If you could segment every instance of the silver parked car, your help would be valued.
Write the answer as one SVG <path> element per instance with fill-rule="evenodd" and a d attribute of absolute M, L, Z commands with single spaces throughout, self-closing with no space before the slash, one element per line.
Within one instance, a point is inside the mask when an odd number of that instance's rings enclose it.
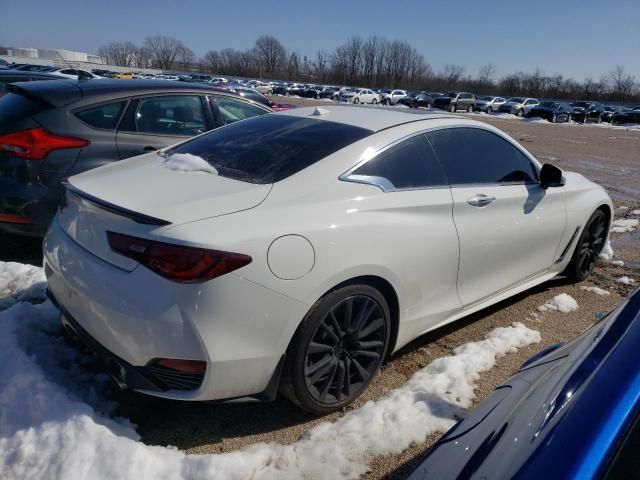
<path fill-rule="evenodd" d="M 528 113 L 532 108 L 536 107 L 540 104 L 539 100 L 534 98 L 519 97 L 515 97 L 510 99 L 500 107 L 499 111 L 503 113 L 510 113 L 521 117 Z"/>
<path fill-rule="evenodd" d="M 506 99 L 502 97 L 490 96 L 477 96 L 476 99 L 476 111 L 483 111 L 487 113 L 495 112 L 499 111 L 501 106 L 506 103 Z"/>

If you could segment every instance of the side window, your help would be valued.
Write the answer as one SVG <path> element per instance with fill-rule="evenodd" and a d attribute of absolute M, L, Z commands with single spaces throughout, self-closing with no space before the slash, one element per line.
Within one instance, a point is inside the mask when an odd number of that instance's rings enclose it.
<path fill-rule="evenodd" d="M 447 183 L 437 160 L 424 135 L 419 135 L 409 139 L 382 152 L 354 171 L 350 176 L 358 176 L 360 180 L 367 180 L 362 177 L 374 177 L 386 179 L 392 184 L 395 189 L 405 189 L 444 185 Z"/>
<path fill-rule="evenodd" d="M 213 97 L 214 101 L 217 106 L 225 125 L 238 121 L 267 113 L 266 111 L 253 105 L 233 98 L 221 96 Z"/>
<path fill-rule="evenodd" d="M 123 122 L 121 129 L 141 133 L 178 136 L 192 136 L 202 133 L 207 130 L 203 108 L 200 96 L 196 95 L 182 95 L 168 96 L 145 97 L 140 99 L 135 110 L 133 122 Z"/>
<path fill-rule="evenodd" d="M 474 128 L 450 128 L 427 133 L 427 135 L 441 163 L 450 185 L 509 183 L 522 183 L 533 182 L 537 180 L 537 172 L 531 161 L 518 149 L 509 142 L 494 133 L 485 130 Z"/>
<path fill-rule="evenodd" d="M 75 116 L 84 123 L 92 127 L 101 129 L 114 130 L 116 127 L 119 119 L 126 104 L 126 101 L 122 101 L 108 104 L 105 104 L 75 112 Z"/>

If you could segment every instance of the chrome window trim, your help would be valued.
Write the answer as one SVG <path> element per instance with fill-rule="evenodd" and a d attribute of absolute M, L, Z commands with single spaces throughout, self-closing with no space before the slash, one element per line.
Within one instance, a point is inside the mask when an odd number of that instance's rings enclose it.
<path fill-rule="evenodd" d="M 494 131 L 481 125 L 468 125 L 462 124 L 460 125 L 435 126 L 420 130 L 404 136 L 378 149 L 368 158 L 361 159 L 358 163 L 342 174 L 337 178 L 341 181 L 378 186 L 384 193 L 419 190 L 426 190 L 438 188 L 456 188 L 498 186 L 535 185 L 540 185 L 539 178 L 541 163 L 521 146 L 510 139 L 498 134 Z M 538 177 L 538 179 L 528 182 L 506 182 L 455 184 L 438 185 L 410 188 L 397 188 L 387 179 L 383 177 L 362 175 L 354 175 L 353 172 L 363 165 L 372 160 L 385 151 L 407 140 L 420 135 L 425 135 L 430 132 L 456 128 L 472 128 L 488 132 L 499 137 L 514 147 L 519 151 L 531 162 Z M 425 138 L 430 147 L 434 149 L 427 137 Z M 434 150 L 434 154 L 439 161 L 436 153 Z"/>

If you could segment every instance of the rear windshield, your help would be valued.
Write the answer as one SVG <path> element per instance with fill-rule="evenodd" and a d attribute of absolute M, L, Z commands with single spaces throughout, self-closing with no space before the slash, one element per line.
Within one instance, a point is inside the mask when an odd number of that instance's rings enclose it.
<path fill-rule="evenodd" d="M 49 108 L 46 103 L 13 93 L 8 94 L 0 97 L 0 126 L 8 126 L 10 123 L 22 120 Z"/>
<path fill-rule="evenodd" d="M 265 184 L 277 182 L 286 178 L 313 164 L 327 156 L 371 134 L 371 130 L 344 124 L 310 118 L 270 114 L 244 120 L 207 133 L 165 152 L 166 157 L 176 153 L 188 153 L 202 158 L 215 168 L 220 176 L 255 184 Z"/>

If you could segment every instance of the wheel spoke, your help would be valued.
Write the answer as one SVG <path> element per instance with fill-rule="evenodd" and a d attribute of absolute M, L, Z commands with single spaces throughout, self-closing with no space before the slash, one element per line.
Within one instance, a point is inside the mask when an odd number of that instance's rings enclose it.
<path fill-rule="evenodd" d="M 320 391 L 320 401 L 324 401 L 329 390 L 332 384 L 336 374 L 338 363 L 334 358 L 330 366 L 330 373 L 326 378 L 322 387 Z"/>
<path fill-rule="evenodd" d="M 361 379 L 364 381 L 368 380 L 369 374 L 366 369 L 362 366 L 358 360 L 352 357 L 351 356 L 352 363 Z"/>
<path fill-rule="evenodd" d="M 370 317 L 377 305 L 374 301 L 369 301 L 362 306 L 359 313 L 355 323 L 353 327 L 349 332 L 358 332 L 362 327 L 365 321 Z"/>
<path fill-rule="evenodd" d="M 354 350 L 349 353 L 353 356 L 351 357 L 360 356 L 367 357 L 376 359 L 380 358 L 380 354 L 376 352 L 372 351 L 364 350 Z"/>
<path fill-rule="evenodd" d="M 309 379 L 312 384 L 317 382 L 317 380 L 323 376 L 331 367 L 331 364 L 333 359 L 333 355 L 327 355 L 315 364 L 307 369 L 307 376 L 309 376 Z"/>
<path fill-rule="evenodd" d="M 337 377 L 335 382 L 336 390 L 336 397 L 339 402 L 344 398 L 343 388 L 344 384 L 345 372 L 345 359 L 341 359 L 338 363 L 337 372 Z"/>
<path fill-rule="evenodd" d="M 351 297 L 346 300 L 345 304 L 344 321 L 345 331 L 349 331 L 351 323 L 351 320 L 353 312 L 353 305 L 354 301 L 353 297 Z"/>
<path fill-rule="evenodd" d="M 381 341 L 377 340 L 374 340 L 370 341 L 359 341 L 355 342 L 355 348 L 357 348 L 360 350 L 364 350 L 375 349 L 383 346 L 385 344 Z"/>
<path fill-rule="evenodd" d="M 356 338 L 359 339 L 365 338 L 367 337 L 381 328 L 384 327 L 384 320 L 381 318 L 377 318 L 371 322 L 371 323 L 361 330 L 356 332 Z"/>
<path fill-rule="evenodd" d="M 350 381 L 351 373 L 351 365 L 352 361 L 350 357 L 346 356 L 344 360 L 345 373 L 344 382 L 344 388 L 346 391 L 346 395 L 349 396 L 351 395 L 351 379 Z M 343 387 L 341 385 L 341 391 Z"/>
<path fill-rule="evenodd" d="M 324 320 L 323 320 L 320 325 L 323 329 L 334 342 L 336 344 L 338 343 L 340 339 L 329 325 L 326 324 Z"/>
<path fill-rule="evenodd" d="M 340 326 L 338 321 L 336 317 L 335 316 L 333 309 L 329 314 L 331 321 L 332 324 L 338 336 L 339 337 L 343 337 L 345 332 L 344 332 Z"/>
<path fill-rule="evenodd" d="M 313 341 L 309 344 L 308 351 L 307 349 L 308 354 L 313 354 L 331 352 L 333 349 L 333 347 L 329 345 L 321 343 L 313 342 Z"/>

